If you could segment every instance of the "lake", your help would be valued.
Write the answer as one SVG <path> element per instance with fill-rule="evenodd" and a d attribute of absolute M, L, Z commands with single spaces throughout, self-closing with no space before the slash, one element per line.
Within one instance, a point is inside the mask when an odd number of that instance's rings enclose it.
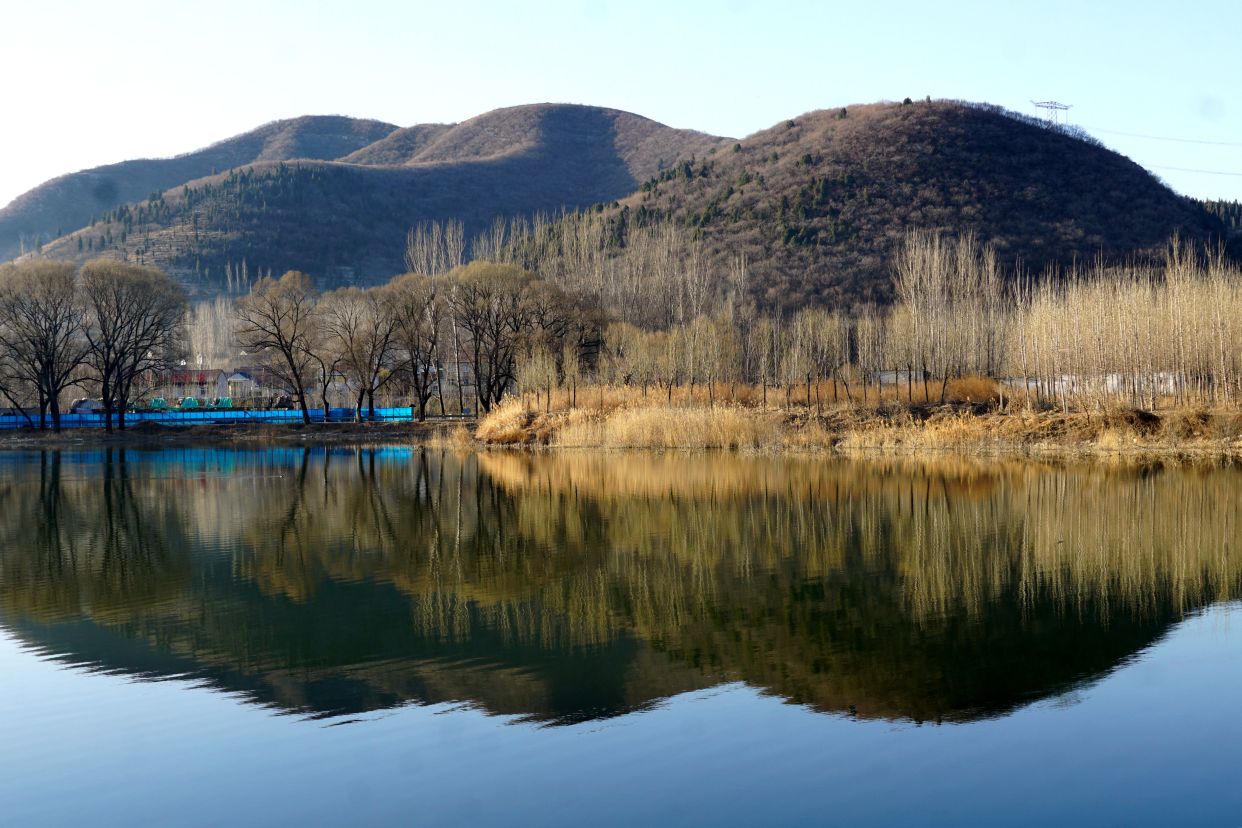
<path fill-rule="evenodd" d="M 1242 472 L 1235 468 L 1084 465 L 949 459 L 930 461 L 616 453 L 474 454 L 404 447 L 0 452 L 0 823 L 16 825 L 221 825 L 320 824 L 513 825 L 1242 825 L 1242 614 Z"/>

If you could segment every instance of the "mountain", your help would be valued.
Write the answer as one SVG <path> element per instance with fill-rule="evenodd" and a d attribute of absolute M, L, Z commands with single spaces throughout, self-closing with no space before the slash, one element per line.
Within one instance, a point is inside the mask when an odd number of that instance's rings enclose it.
<path fill-rule="evenodd" d="M 231 168 L 170 187 L 143 202 L 111 209 L 92 225 L 48 243 L 43 254 L 79 261 L 98 255 L 116 255 L 164 267 L 201 291 L 225 289 L 228 275 L 244 261 L 249 271 L 303 269 L 327 285 L 342 281 L 376 281 L 403 271 L 404 240 L 409 227 L 423 221 L 456 219 L 464 222 L 468 235 L 484 230 L 495 217 L 583 208 L 624 197 L 664 168 L 728 143 L 728 139 L 668 127 L 630 113 L 589 106 L 542 104 L 497 110 L 455 125 L 426 125 L 389 130 L 369 144 L 339 155 L 340 161 L 257 157 Z"/>
<path fill-rule="evenodd" d="M 6 260 L 64 233 L 83 227 L 94 218 L 114 208 L 206 176 L 251 163 L 296 159 L 334 159 L 368 146 L 397 130 L 397 126 L 376 121 L 334 116 L 307 116 L 268 124 L 197 151 L 165 159 L 131 160 L 56 177 L 18 197 L 0 212 L 0 260 Z"/>
<path fill-rule="evenodd" d="M 984 105 L 910 100 L 811 112 L 738 141 L 671 128 L 627 112 L 579 105 L 540 104 L 500 109 L 457 124 L 423 124 L 407 127 L 341 118 L 307 118 L 278 122 L 179 158 L 125 163 L 62 177 L 26 194 L 0 213 L 0 244 L 9 256 L 17 252 L 18 234 L 70 232 L 43 245 L 45 255 L 79 261 L 103 254 L 164 266 L 200 293 L 229 289 L 237 272 L 307 270 L 325 287 L 344 282 L 374 283 L 402 271 L 405 232 L 420 221 L 460 219 L 470 237 L 497 217 L 597 207 L 623 227 L 667 219 L 693 229 L 717 264 L 745 252 L 753 291 L 764 306 L 795 308 L 807 303 L 846 304 L 891 298 L 892 258 L 908 228 L 972 231 L 995 246 L 1006 268 L 1038 272 L 1050 266 L 1158 254 L 1173 233 L 1199 242 L 1225 237 L 1237 221 L 1236 205 L 1198 203 L 1177 194 L 1143 168 L 1078 131 Z"/>
<path fill-rule="evenodd" d="M 795 308 L 807 303 L 843 303 L 891 297 L 892 257 L 908 228 L 940 229 L 952 233 L 972 230 L 996 247 L 1002 261 L 1012 268 L 1019 260 L 1029 272 L 1103 256 L 1113 260 L 1162 249 L 1174 232 L 1195 241 L 1221 237 L 1221 219 L 1170 189 L 1142 167 L 1083 134 L 991 107 L 944 101 L 859 106 L 811 112 L 753 135 L 722 150 L 663 171 L 613 211 L 625 221 L 643 223 L 666 218 L 695 229 L 718 262 L 737 252 L 747 253 L 756 298 L 768 306 Z"/>

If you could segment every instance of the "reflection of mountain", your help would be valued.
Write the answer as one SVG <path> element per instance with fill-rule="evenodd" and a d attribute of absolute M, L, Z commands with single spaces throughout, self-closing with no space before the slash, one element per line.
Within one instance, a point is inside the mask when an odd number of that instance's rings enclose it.
<path fill-rule="evenodd" d="M 819 460 L 632 455 L 468 456 L 413 451 L 333 449 L 28 455 L 0 461 L 0 623 L 31 645 L 59 659 L 149 677 L 188 675 L 272 707 L 315 714 L 344 714 L 415 702 L 469 701 L 491 711 L 562 722 L 612 715 L 688 689 L 739 679 L 818 709 L 914 720 L 963 720 L 999 713 L 1095 679 L 1151 644 L 1186 611 L 1242 591 L 1242 570 L 1229 534 L 1242 515 L 1242 476 L 1232 471 L 1111 472 L 1069 468 L 832 463 Z"/>

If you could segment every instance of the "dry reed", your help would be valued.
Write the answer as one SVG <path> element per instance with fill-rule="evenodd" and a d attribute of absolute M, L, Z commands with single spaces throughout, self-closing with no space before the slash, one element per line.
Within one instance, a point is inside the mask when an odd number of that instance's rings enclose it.
<path fill-rule="evenodd" d="M 1019 405 L 1007 410 L 967 401 L 993 387 L 982 380 L 967 379 L 949 384 L 956 402 L 940 405 L 910 405 L 884 397 L 864 408 L 843 403 L 817 408 L 796 399 L 787 407 L 734 403 L 707 404 L 704 391 L 679 393 L 671 404 L 664 398 L 644 397 L 638 389 L 581 387 L 578 407 L 568 407 L 568 397 L 554 395 L 547 410 L 534 410 L 520 398 L 510 398 L 481 421 L 474 435 L 480 443 L 496 446 L 552 446 L 562 448 L 646 449 L 712 449 L 871 452 L 963 451 L 996 454 L 1128 454 L 1242 457 L 1242 416 L 1232 411 L 1191 408 L 1168 410 L 1158 415 L 1135 409 L 1087 411 L 1036 410 Z M 755 399 L 756 389 L 738 387 L 737 399 Z"/>

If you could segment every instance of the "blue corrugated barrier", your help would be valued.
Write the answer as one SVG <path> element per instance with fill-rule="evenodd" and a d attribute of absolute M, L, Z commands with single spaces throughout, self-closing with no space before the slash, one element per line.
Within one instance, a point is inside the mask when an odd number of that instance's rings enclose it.
<path fill-rule="evenodd" d="M 155 423 L 167 425 L 233 424 L 238 423 L 296 423 L 301 421 L 301 410 L 230 410 L 190 409 L 135 412 L 126 414 L 127 427 L 143 423 Z M 87 427 L 103 427 L 105 417 L 100 413 L 66 413 L 61 416 L 62 428 Z M 412 420 L 413 416 L 411 407 L 377 408 L 373 419 L 363 412 L 363 419 L 370 421 Z M 29 422 L 20 414 L 1 414 L 0 429 L 29 427 Z M 334 408 L 329 410 L 329 422 L 354 422 L 354 409 Z M 310 409 L 311 422 L 324 422 L 323 409 Z M 34 419 L 37 426 L 37 415 Z"/>

